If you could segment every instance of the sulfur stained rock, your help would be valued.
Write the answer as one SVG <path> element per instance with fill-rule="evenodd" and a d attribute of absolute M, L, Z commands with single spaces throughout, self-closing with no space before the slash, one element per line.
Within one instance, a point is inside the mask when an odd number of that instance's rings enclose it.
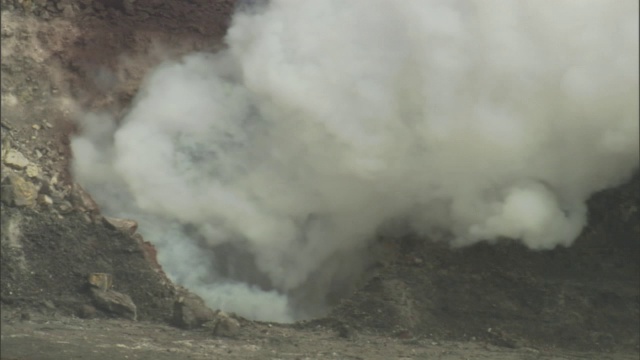
<path fill-rule="evenodd" d="M 39 167 L 36 165 L 34 164 L 30 164 L 26 166 L 26 170 L 25 171 L 28 177 L 33 178 L 35 178 L 39 176 L 41 172 Z"/>
<path fill-rule="evenodd" d="M 109 290 L 111 287 L 113 282 L 113 278 L 111 274 L 105 273 L 91 273 L 88 277 L 88 281 L 91 286 L 99 289 L 105 291 Z"/>
<path fill-rule="evenodd" d="M 21 170 L 28 166 L 30 162 L 23 154 L 18 151 L 14 149 L 10 149 L 5 152 L 4 161 L 6 165 L 15 169 Z"/>
<path fill-rule="evenodd" d="M 38 194 L 38 189 L 34 184 L 15 174 L 10 174 L 2 180 L 1 187 L 1 198 L 4 203 L 10 206 L 22 206 L 31 207 L 35 206 Z"/>

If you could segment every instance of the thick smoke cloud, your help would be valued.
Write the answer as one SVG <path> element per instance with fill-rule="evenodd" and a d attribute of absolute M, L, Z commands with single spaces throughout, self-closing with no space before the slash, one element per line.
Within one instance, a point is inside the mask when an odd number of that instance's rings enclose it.
<path fill-rule="evenodd" d="M 227 37 L 228 49 L 216 54 L 194 54 L 154 69 L 142 87 L 131 108 L 119 124 L 108 115 L 88 114 L 83 120 L 83 134 L 73 140 L 75 175 L 111 215 L 132 217 L 141 221 L 141 232 L 158 247 L 161 263 L 172 278 L 203 296 L 210 305 L 259 319 L 286 321 L 315 314 L 324 304 L 325 297 L 348 287 L 366 262 L 366 247 L 384 225 L 400 219 L 425 236 L 446 230 L 454 246 L 507 237 L 539 250 L 571 245 L 586 224 L 586 201 L 593 192 L 624 182 L 638 166 L 638 2 L 634 0 L 603 1 L 498 1 L 276 0 L 236 14 Z"/>

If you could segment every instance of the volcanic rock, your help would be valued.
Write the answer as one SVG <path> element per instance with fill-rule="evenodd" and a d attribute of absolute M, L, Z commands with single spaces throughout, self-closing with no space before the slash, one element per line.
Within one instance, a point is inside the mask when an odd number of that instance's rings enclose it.
<path fill-rule="evenodd" d="M 28 164 L 25 171 L 28 177 L 33 178 L 34 178 L 39 176 L 41 172 L 39 167 L 37 165 L 33 164 Z"/>
<path fill-rule="evenodd" d="M 34 184 L 15 174 L 10 174 L 2 180 L 1 187 L 1 198 L 4 203 L 10 206 L 23 206 L 32 207 L 36 204 L 36 200 L 38 195 L 38 189 Z"/>
<path fill-rule="evenodd" d="M 213 321 L 215 319 L 215 315 L 214 311 L 207 307 L 201 297 L 191 293 L 189 293 L 179 297 L 175 302 L 174 305 L 173 321 L 175 326 L 186 329 L 190 329 L 198 327 L 207 322 Z"/>
<path fill-rule="evenodd" d="M 100 210 L 98 205 L 86 191 L 78 184 L 74 184 L 71 195 L 71 199 L 73 204 L 83 209 L 92 214 L 99 214 Z"/>
<path fill-rule="evenodd" d="M 129 295 L 124 294 L 111 290 L 103 290 L 96 288 L 91 288 L 91 292 L 96 306 L 109 313 L 135 321 L 137 318 L 137 308 Z"/>
<path fill-rule="evenodd" d="M 135 234 L 138 226 L 137 222 L 133 220 L 127 219 L 114 218 L 110 217 L 104 216 L 103 221 L 107 227 L 118 230 L 126 234 L 131 235 Z"/>
<path fill-rule="evenodd" d="M 65 214 L 67 214 L 73 211 L 73 206 L 68 201 L 64 201 L 58 206 L 60 213 Z"/>
<path fill-rule="evenodd" d="M 50 196 L 43 194 L 42 194 L 38 196 L 37 200 L 40 205 L 45 206 L 49 206 L 53 205 L 53 201 Z"/>
<path fill-rule="evenodd" d="M 4 163 L 4 161 L 6 156 L 9 152 L 11 149 L 11 142 L 8 136 L 2 136 L 2 138 L 0 146 L 0 157 Z M 4 122 L 2 125 L 4 126 Z"/>
<path fill-rule="evenodd" d="M 215 336 L 230 337 L 234 337 L 238 335 L 240 331 L 240 325 L 239 321 L 235 319 L 225 312 L 220 311 L 215 315 L 215 319 L 212 321 L 213 325 L 213 333 Z"/>
<path fill-rule="evenodd" d="M 88 277 L 88 282 L 91 286 L 101 290 L 106 291 L 111 288 L 113 282 L 113 278 L 111 274 L 105 273 L 91 273 Z"/>
<path fill-rule="evenodd" d="M 28 166 L 30 162 L 23 154 L 18 151 L 14 149 L 8 149 L 5 155 L 4 160 L 6 165 L 19 170 L 23 169 Z"/>

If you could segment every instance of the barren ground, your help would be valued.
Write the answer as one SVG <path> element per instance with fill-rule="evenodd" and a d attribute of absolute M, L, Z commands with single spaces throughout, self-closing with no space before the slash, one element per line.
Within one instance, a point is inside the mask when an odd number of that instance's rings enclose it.
<path fill-rule="evenodd" d="M 52 202 L 23 207 L 1 203 L 1 359 L 408 359 L 637 359 L 640 354 L 640 229 L 638 208 L 640 179 L 637 175 L 626 185 L 598 194 L 591 199 L 589 225 L 572 248 L 535 253 L 511 242 L 456 249 L 410 236 L 381 240 L 389 255 L 363 277 L 359 290 L 340 302 L 326 318 L 289 325 L 267 324 L 240 319 L 240 334 L 231 338 L 213 336 L 209 329 L 182 330 L 168 325 L 179 289 L 168 281 L 154 263 L 153 248 L 141 239 L 107 227 L 74 183 L 68 171 L 70 155 L 68 136 L 76 130 L 72 120 L 79 108 L 118 113 L 127 107 L 146 71 L 162 60 L 195 50 L 213 50 L 218 47 L 233 10 L 233 1 L 92 0 L 72 1 L 2 0 L 2 178 L 14 173 L 36 185 L 41 196 L 46 194 Z M 79 316 L 92 302 L 87 286 L 87 274 L 96 272 L 113 273 L 115 289 L 130 296 L 138 308 L 138 321 L 115 318 L 97 309 L 95 314 Z M 9 148 L 22 153 L 39 171 L 35 175 L 24 168 L 9 166 L 4 155 Z"/>

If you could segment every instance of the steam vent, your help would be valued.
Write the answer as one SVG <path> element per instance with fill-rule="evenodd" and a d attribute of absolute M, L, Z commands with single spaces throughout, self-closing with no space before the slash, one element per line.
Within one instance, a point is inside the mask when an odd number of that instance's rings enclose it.
<path fill-rule="evenodd" d="M 375 359 L 638 359 L 640 353 L 640 174 L 639 5 L 637 1 L 359 0 L 79 0 L 1 0 L 1 46 L 0 359 L 145 359 Z"/>

